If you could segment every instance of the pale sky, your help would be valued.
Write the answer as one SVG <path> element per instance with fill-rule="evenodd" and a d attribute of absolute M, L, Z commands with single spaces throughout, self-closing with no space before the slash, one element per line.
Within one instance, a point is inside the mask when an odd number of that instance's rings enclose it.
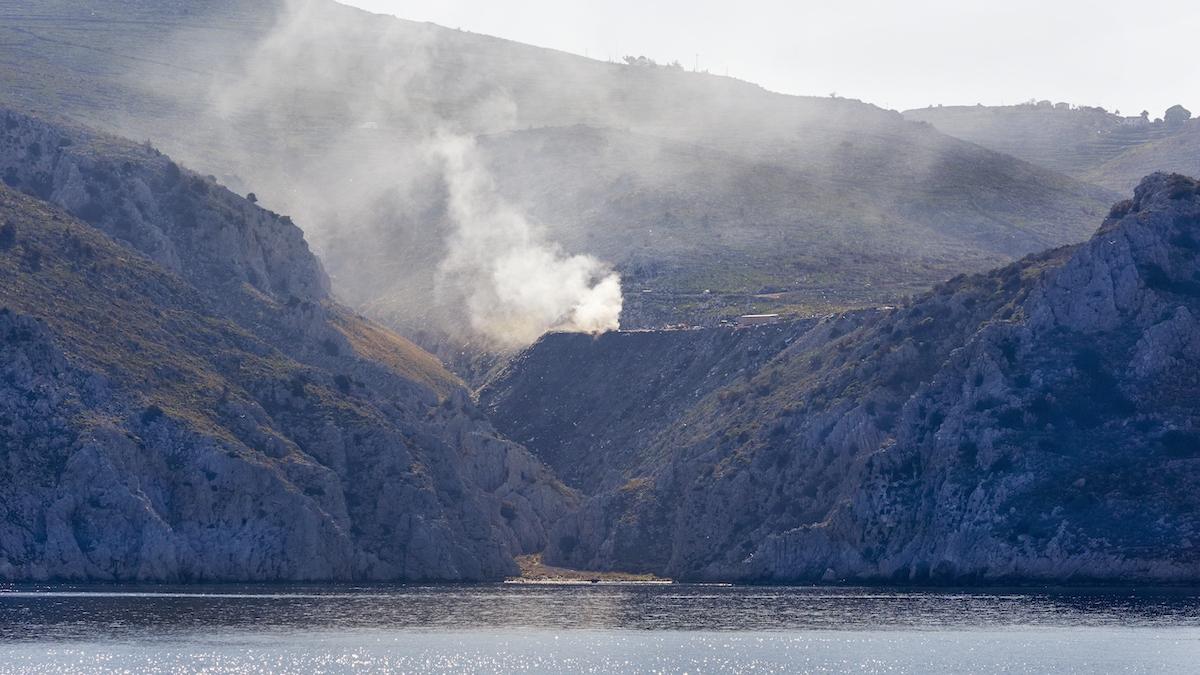
<path fill-rule="evenodd" d="M 598 0 L 341 0 L 361 8 L 608 60 L 628 54 L 681 63 L 754 82 L 774 91 L 810 95 L 835 93 L 897 110 L 934 104 L 1012 104 L 1033 98 L 1101 106 L 1132 116 L 1147 108 L 1155 118 L 1173 103 L 1182 103 L 1200 117 L 1200 0 L 1115 1 L 1111 0 L 741 0 L 737 2 L 710 0 Z"/>

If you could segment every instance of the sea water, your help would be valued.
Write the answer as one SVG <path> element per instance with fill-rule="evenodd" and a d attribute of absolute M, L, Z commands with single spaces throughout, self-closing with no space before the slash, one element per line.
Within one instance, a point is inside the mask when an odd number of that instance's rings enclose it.
<path fill-rule="evenodd" d="M 495 585 L 459 586 L 0 587 L 0 673 L 187 672 L 233 673 L 396 672 L 632 672 L 995 673 L 1200 672 L 1200 591 L 1139 589 L 902 590 L 877 588 L 751 587 L 688 585 Z"/>

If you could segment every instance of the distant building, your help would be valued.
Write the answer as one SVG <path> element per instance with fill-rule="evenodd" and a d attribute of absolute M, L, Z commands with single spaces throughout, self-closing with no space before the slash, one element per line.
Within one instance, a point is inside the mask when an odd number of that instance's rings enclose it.
<path fill-rule="evenodd" d="M 1121 126 L 1130 127 L 1142 127 L 1151 125 L 1149 119 L 1145 117 L 1137 116 L 1139 117 L 1123 117 L 1120 122 Z"/>
<path fill-rule="evenodd" d="M 737 327 L 744 327 L 774 323 L 780 319 L 780 314 L 750 314 L 737 317 Z"/>
<path fill-rule="evenodd" d="M 1071 106 L 1070 103 L 1064 102 L 1055 103 L 1054 108 L 1057 110 L 1070 110 Z"/>

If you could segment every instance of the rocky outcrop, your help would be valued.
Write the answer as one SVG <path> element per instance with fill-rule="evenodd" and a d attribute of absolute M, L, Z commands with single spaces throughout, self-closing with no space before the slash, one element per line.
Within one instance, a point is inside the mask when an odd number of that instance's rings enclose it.
<path fill-rule="evenodd" d="M 316 257 L 312 255 L 300 229 L 289 218 L 258 207 L 216 183 L 215 179 L 188 172 L 148 144 L 139 146 L 74 125 L 48 122 L 0 107 L 0 178 L 5 184 L 59 206 L 113 238 L 133 248 L 202 289 L 214 291 L 244 283 L 265 294 L 304 300 L 322 300 L 329 296 L 329 282 Z"/>
<path fill-rule="evenodd" d="M 1081 246 L 1050 251 L 986 275 L 957 278 L 904 308 L 865 317 L 830 317 L 799 337 L 748 381 L 716 391 L 639 453 L 655 458 L 656 469 L 638 483 L 596 494 L 557 527 L 545 557 L 552 564 L 647 570 L 684 578 L 737 580 L 1001 582 L 1018 580 L 1195 582 L 1200 575 L 1200 445 L 1200 184 L 1181 176 L 1156 174 L 1141 182 L 1133 200 L 1119 204 L 1092 239 Z"/>
<path fill-rule="evenodd" d="M 199 581 L 494 579 L 516 572 L 513 556 L 542 549 L 549 525 L 571 507 L 576 497 L 524 449 L 495 433 L 460 382 L 428 354 L 328 299 L 328 282 L 299 232 L 286 218 L 269 213 L 174 164 L 151 149 L 8 113 L 0 144 L 0 172 L 12 186 L 0 189 L 0 579 Z"/>

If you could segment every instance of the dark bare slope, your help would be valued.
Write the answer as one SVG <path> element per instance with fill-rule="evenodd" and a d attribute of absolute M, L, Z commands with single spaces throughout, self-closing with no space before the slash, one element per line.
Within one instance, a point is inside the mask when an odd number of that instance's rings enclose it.
<path fill-rule="evenodd" d="M 1197 581 L 1200 577 L 1200 494 L 1195 489 L 1200 467 L 1200 183 L 1159 173 L 1144 180 L 1132 201 L 1120 203 L 1089 243 L 1042 253 L 988 274 L 956 278 L 902 309 L 830 317 L 803 332 L 749 378 L 718 388 L 654 433 L 642 437 L 624 424 L 626 409 L 639 409 L 639 390 L 584 412 L 598 452 L 608 438 L 628 439 L 643 474 L 588 499 L 582 509 L 559 524 L 545 557 L 549 564 L 652 572 L 691 579 L 959 581 L 1044 580 Z M 520 413 L 531 416 L 544 406 L 532 396 L 536 382 L 527 387 Z M 597 350 L 584 348 L 579 356 L 556 354 L 557 362 L 582 361 Z M 607 367 L 620 373 L 633 356 L 625 353 Z M 537 365 L 517 360 L 513 366 L 537 373 Z M 635 426 L 650 413 L 629 418 Z M 583 362 L 580 372 L 599 368 Z"/>
<path fill-rule="evenodd" d="M 0 96 L 27 106 L 56 110 L 157 144 L 305 222 L 343 298 L 405 329 L 462 327 L 463 313 L 453 294 L 437 293 L 436 265 L 446 254 L 447 221 L 439 179 L 424 166 L 419 142 L 439 127 L 478 136 L 503 195 L 529 213 L 567 252 L 596 254 L 616 265 L 627 281 L 626 326 L 715 321 L 721 315 L 776 308 L 802 312 L 879 304 L 918 291 L 961 270 L 980 270 L 1046 246 L 1081 240 L 1114 197 L 1107 192 L 953 138 L 858 101 L 778 95 L 737 80 L 665 68 L 608 64 L 468 33 L 372 15 L 318 1 L 306 6 L 328 33 L 312 32 L 280 3 L 223 0 L 183 3 L 93 1 L 84 17 L 75 3 L 48 0 L 34 13 L 25 4 L 0 0 Z M 287 27 L 279 40 L 263 42 L 277 24 Z M 338 77 L 317 77 L 332 68 Z"/>
<path fill-rule="evenodd" d="M 749 378 L 814 322 L 798 321 L 736 330 L 725 328 L 661 331 L 613 332 L 594 337 L 576 334 L 548 334 L 512 361 L 479 391 L 480 402 L 504 434 L 526 446 L 570 485 L 588 493 L 619 487 L 644 474 L 655 460 L 638 452 L 663 430 L 671 427 L 711 392 Z"/>
<path fill-rule="evenodd" d="M 547 525 L 569 505 L 572 496 L 522 448 L 499 437 L 472 405 L 462 385 L 429 354 L 328 299 L 326 279 L 297 227 L 175 164 L 152 148 L 0 111 L 0 254 L 0 578 L 170 581 L 494 579 L 516 571 L 512 556 L 542 548 Z"/>

